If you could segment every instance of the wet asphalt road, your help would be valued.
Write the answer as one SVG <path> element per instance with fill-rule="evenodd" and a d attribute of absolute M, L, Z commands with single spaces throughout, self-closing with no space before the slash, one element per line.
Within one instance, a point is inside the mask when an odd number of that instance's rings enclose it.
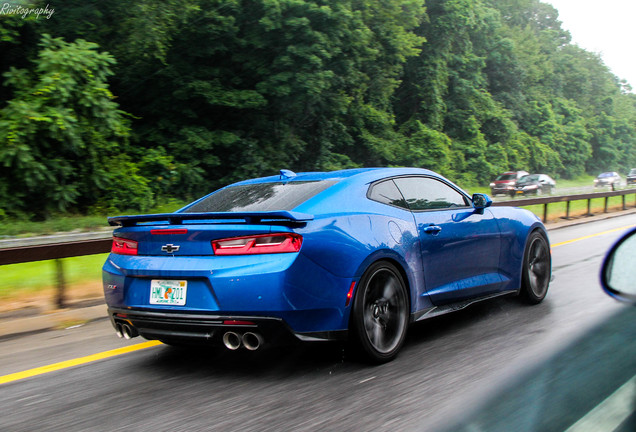
<path fill-rule="evenodd" d="M 323 430 L 356 431 L 366 430 L 429 431 L 445 427 L 523 372 L 537 365 L 608 318 L 627 309 L 602 293 L 597 279 L 603 254 L 623 231 L 616 231 L 553 247 L 553 280 L 546 301 L 530 308 L 513 298 L 502 298 L 473 306 L 463 311 L 419 323 L 410 328 L 407 344 L 395 362 L 373 367 L 350 360 L 339 345 L 314 344 L 255 353 L 195 350 L 191 351 L 159 346 L 6 384 L 0 385 L 0 431 L 85 431 L 89 430 L 178 431 L 306 431 Z M 140 342 L 118 340 L 106 320 L 75 328 L 0 341 L 0 376 Z M 549 239 L 554 244 L 636 224 L 636 214 L 552 231 Z M 612 362 L 612 351 L 598 353 L 604 365 Z"/>

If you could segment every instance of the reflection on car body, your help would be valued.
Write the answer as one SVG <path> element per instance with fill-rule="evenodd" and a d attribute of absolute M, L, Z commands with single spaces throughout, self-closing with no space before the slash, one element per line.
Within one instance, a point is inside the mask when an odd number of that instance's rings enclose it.
<path fill-rule="evenodd" d="M 540 302 L 546 295 L 551 273 L 551 256 L 546 230 L 540 220 L 528 211 L 510 207 L 491 207 L 491 200 L 483 194 L 470 196 L 442 176 L 428 170 L 405 168 L 347 170 L 327 173 L 294 173 L 284 170 L 281 175 L 243 181 L 220 189 L 171 214 L 109 217 L 109 222 L 115 227 L 112 251 L 103 267 L 104 292 L 112 323 L 121 336 L 157 339 L 176 345 L 193 343 L 216 344 L 232 349 L 259 349 L 263 344 L 280 341 L 348 340 L 353 348 L 371 361 L 382 362 L 394 359 L 403 344 L 408 325 L 415 321 L 460 309 L 475 302 L 507 294 L 519 294 L 532 305 Z"/>

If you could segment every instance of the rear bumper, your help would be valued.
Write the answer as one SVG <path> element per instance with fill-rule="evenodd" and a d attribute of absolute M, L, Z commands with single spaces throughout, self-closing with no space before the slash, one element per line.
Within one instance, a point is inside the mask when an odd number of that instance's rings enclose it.
<path fill-rule="evenodd" d="M 176 341 L 200 344 L 221 344 L 223 335 L 227 332 L 234 332 L 240 335 L 246 332 L 260 333 L 268 343 L 279 344 L 286 344 L 299 341 L 320 341 L 343 340 L 347 338 L 347 331 L 338 331 L 299 333 L 292 330 L 283 319 L 277 317 L 224 315 L 193 313 L 151 311 L 139 309 L 123 309 L 110 307 L 107 311 L 114 328 L 126 324 L 132 328 L 133 332 L 147 339 L 153 340 Z"/>
<path fill-rule="evenodd" d="M 103 284 L 106 303 L 111 310 L 143 312 L 154 317 L 184 317 L 189 321 L 197 322 L 200 316 L 208 326 L 216 325 L 214 317 L 231 318 L 235 316 L 266 317 L 281 321 L 295 334 L 341 331 L 348 328 L 349 313 L 351 306 L 347 304 L 347 294 L 353 278 L 333 275 L 302 255 L 286 254 L 228 257 L 183 257 L 178 259 L 167 257 L 126 256 L 111 254 L 103 267 Z M 175 280 L 186 284 L 185 304 L 168 305 L 151 303 L 152 280 Z M 205 328 L 201 333 L 206 334 Z"/>

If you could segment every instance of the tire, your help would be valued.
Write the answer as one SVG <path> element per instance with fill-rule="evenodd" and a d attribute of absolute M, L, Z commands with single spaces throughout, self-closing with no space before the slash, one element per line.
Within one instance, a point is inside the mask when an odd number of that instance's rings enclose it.
<path fill-rule="evenodd" d="M 525 247 L 522 270 L 522 280 L 520 294 L 525 301 L 531 304 L 538 304 L 544 299 L 547 293 L 551 277 L 551 257 L 549 245 L 545 236 L 538 231 L 534 231 L 529 237 Z"/>
<path fill-rule="evenodd" d="M 382 363 L 387 362 L 395 358 L 403 344 L 406 334 L 409 317 L 409 296 L 402 276 L 396 267 L 388 262 L 380 261 L 371 265 L 363 275 L 359 283 L 352 310 L 350 331 L 353 348 L 364 360 L 374 363 Z"/>

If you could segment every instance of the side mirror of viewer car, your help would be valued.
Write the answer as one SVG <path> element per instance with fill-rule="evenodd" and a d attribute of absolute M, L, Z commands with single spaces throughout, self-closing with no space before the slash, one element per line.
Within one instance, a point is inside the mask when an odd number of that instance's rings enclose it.
<path fill-rule="evenodd" d="M 480 210 L 478 209 L 483 209 L 488 207 L 492 204 L 492 200 L 485 194 L 475 193 L 472 197 L 473 205 L 475 209 Z"/>
<path fill-rule="evenodd" d="M 603 263 L 601 271 L 601 284 L 606 293 L 619 300 L 633 304 L 636 304 L 636 228 L 622 237 L 617 242 L 609 251 Z"/>

